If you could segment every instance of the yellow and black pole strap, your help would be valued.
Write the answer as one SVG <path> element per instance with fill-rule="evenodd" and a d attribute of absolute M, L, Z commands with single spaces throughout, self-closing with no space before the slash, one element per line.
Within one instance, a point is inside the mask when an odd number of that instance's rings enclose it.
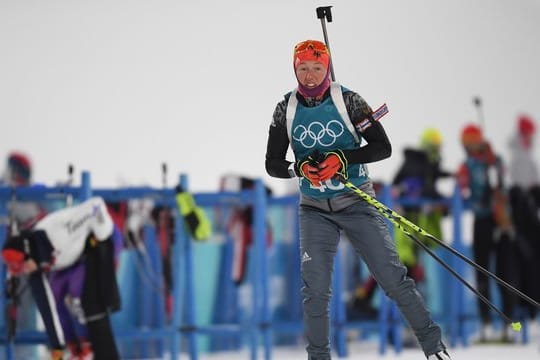
<path fill-rule="evenodd" d="M 211 224 L 203 209 L 197 206 L 192 195 L 186 191 L 184 191 L 180 188 L 177 188 L 176 198 L 176 202 L 180 213 L 184 219 L 190 233 L 195 240 L 206 240 L 211 234 L 212 229 Z"/>
<path fill-rule="evenodd" d="M 485 275 L 492 278 L 507 289 L 533 305 L 540 308 L 540 303 L 531 298 L 506 282 L 465 256 L 442 241 L 421 228 L 393 210 L 389 208 L 342 177 L 337 176 L 338 180 L 368 203 L 373 206 L 395 225 L 412 238 L 412 234 L 404 229 L 403 225 L 407 226 L 421 235 L 429 238 Z M 460 280 L 477 295 L 481 295 L 461 278 Z M 509 321 L 514 329 L 518 331 L 521 326 L 520 324 Z M 435 254 L 431 251 L 427 252 L 442 264 L 443 261 Z M 421 244 L 422 248 L 426 249 L 425 245 L 415 238 L 415 242 Z M 454 270 L 451 270 L 454 276 L 457 275 Z M 496 310 L 499 314 L 503 315 L 500 311 Z M 505 315 L 503 318 L 508 319 Z"/>

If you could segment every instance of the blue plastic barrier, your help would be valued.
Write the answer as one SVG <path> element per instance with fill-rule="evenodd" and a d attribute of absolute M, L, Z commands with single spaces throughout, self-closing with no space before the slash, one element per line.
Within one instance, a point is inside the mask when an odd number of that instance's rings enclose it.
<path fill-rule="evenodd" d="M 273 342 L 272 337 L 271 317 L 268 300 L 269 296 L 268 285 L 268 257 L 266 251 L 266 220 L 267 200 L 263 182 L 256 179 L 254 189 L 241 191 L 236 193 L 228 192 L 194 194 L 195 200 L 200 207 L 224 207 L 236 205 L 253 205 L 253 224 L 254 246 L 251 250 L 252 254 L 250 263 L 252 267 L 250 271 L 249 281 L 252 288 L 252 314 L 246 322 L 238 322 L 200 325 L 193 316 L 188 317 L 180 330 L 192 340 L 193 346 L 190 346 L 191 359 L 198 359 L 198 348 L 194 346 L 196 336 L 200 334 L 229 338 L 233 336 L 248 339 L 251 359 L 257 359 L 259 341 L 263 345 L 264 359 L 270 360 Z M 191 314 L 195 314 L 195 306 L 193 277 L 187 276 L 188 282 L 186 292 L 187 309 L 191 309 Z M 189 259 L 186 263 L 186 271 L 192 274 L 193 264 Z"/>
<path fill-rule="evenodd" d="M 83 200 L 93 195 L 102 196 L 105 201 L 121 201 L 136 198 L 151 198 L 176 208 L 175 193 L 174 189 L 154 189 L 146 187 L 106 190 L 92 190 L 90 183 L 90 176 L 89 172 L 82 172 L 81 187 L 64 186 L 48 187 L 42 185 L 12 188 L 8 187 L 0 187 L 0 214 L 3 218 L 7 217 L 7 205 L 13 197 L 19 201 L 37 201 L 44 202 L 64 199 L 69 195 L 76 201 Z M 159 307 L 163 303 L 162 298 L 158 297 L 147 296 L 144 288 L 140 287 L 141 295 L 137 297 L 146 309 L 158 306 L 156 311 L 140 311 L 144 309 L 137 309 L 137 314 L 141 314 L 141 327 L 115 331 L 115 336 L 118 342 L 136 339 L 163 339 L 170 338 L 172 345 L 171 355 L 175 357 L 178 352 L 178 340 L 180 324 L 180 317 L 176 316 L 170 325 L 165 325 L 162 317 L 152 317 L 163 312 Z M 3 310 L 0 314 L 1 334 L 0 342 L 5 345 L 5 351 L 6 359 L 13 359 L 13 344 L 30 345 L 46 344 L 48 342 L 45 333 L 38 331 L 19 331 L 13 342 L 7 342 L 7 335 L 6 320 Z M 149 246 L 152 270 L 160 279 L 162 275 L 155 246 Z M 6 234 L 6 223 L 1 223 L 0 228 L 0 247 L 4 243 Z M 177 243 L 180 244 L 188 237 L 181 231 L 177 231 Z M 173 247 L 175 263 L 182 262 L 178 250 L 179 246 Z M 0 296 L 0 305 L 3 309 L 6 304 L 5 296 Z M 6 273 L 5 266 L 1 266 L 0 276 L 5 279 Z M 179 291 L 175 297 L 177 307 L 180 303 Z M 147 229 L 145 237 L 150 238 L 153 232 Z M 3 295 L 4 281 L 0 285 L 0 290 Z M 143 347 L 143 353 L 149 350 Z M 183 222 L 178 221 L 181 227 Z M 150 316 L 145 318 L 145 314 Z"/>
<path fill-rule="evenodd" d="M 251 290 L 250 309 L 238 309 L 239 293 L 230 279 L 232 252 L 230 234 L 225 234 L 219 269 L 220 280 L 216 291 L 220 294 L 219 305 L 235 310 L 220 317 L 216 314 L 208 325 L 196 317 L 200 299 L 196 299 L 197 289 L 195 269 L 198 265 L 194 256 L 196 246 L 185 230 L 182 215 L 175 211 L 175 239 L 172 251 L 174 312 L 169 323 L 164 319 L 163 294 L 145 288 L 138 277 L 126 278 L 125 288 L 139 287 L 128 294 L 138 299 L 137 305 L 124 300 L 125 312 L 112 315 L 113 326 L 116 318 L 126 326 L 114 325 L 115 334 L 122 352 L 144 356 L 164 356 L 167 351 L 172 358 L 177 358 L 184 343 L 190 359 L 199 359 L 198 335 L 208 335 L 216 340 L 213 344 L 217 350 L 236 349 L 247 343 L 251 360 L 257 359 L 260 345 L 265 360 L 272 359 L 272 348 L 279 336 L 297 335 L 297 339 L 301 338 L 303 331 L 300 289 L 301 285 L 297 209 L 299 196 L 275 197 L 268 198 L 262 181 L 256 180 L 254 189 L 237 192 L 199 193 L 193 196 L 200 207 L 226 209 L 236 205 L 249 205 L 253 207 L 253 245 L 249 251 L 249 267 L 247 283 Z M 378 335 L 380 353 L 384 354 L 390 344 L 399 353 L 402 347 L 400 333 L 403 323 L 396 306 L 381 291 L 379 316 L 375 321 L 347 321 L 345 295 L 348 285 L 344 278 L 348 270 L 342 249 L 338 248 L 335 264 L 331 309 L 332 313 L 332 343 L 339 357 L 347 357 L 347 332 L 351 329 L 360 329 L 364 332 L 372 332 Z M 139 198 L 153 199 L 157 203 L 176 208 L 175 190 L 171 188 L 132 187 L 120 189 L 92 189 L 90 185 L 90 173 L 83 172 L 80 187 L 62 186 L 53 187 L 37 186 L 14 188 L 0 187 L 0 216 L 7 217 L 7 205 L 13 195 L 19 200 L 33 200 L 54 201 L 70 195 L 77 201 L 94 195 L 103 197 L 109 203 Z M 468 301 L 462 285 L 442 268 L 437 280 L 448 290 L 449 296 L 443 296 L 440 313 L 433 316 L 444 326 L 450 340 L 449 346 L 456 346 L 460 342 L 467 346 L 469 339 L 468 322 L 478 320 L 474 304 Z M 268 249 L 266 238 L 268 213 L 272 207 L 292 209 L 290 228 L 295 240 L 287 244 L 274 245 L 273 254 Z M 451 246 L 467 256 L 471 249 L 463 244 L 461 216 L 467 209 L 456 186 L 453 197 L 439 201 L 449 206 L 453 221 L 453 237 Z M 156 245 L 154 228 L 146 227 L 145 234 L 147 253 L 146 270 L 162 282 L 162 273 L 159 250 Z M 274 276 L 283 276 L 286 301 L 279 307 L 279 314 L 272 309 L 269 279 Z M 389 207 L 400 205 L 434 203 L 428 199 L 391 199 L 390 188 L 386 186 L 380 200 Z M 43 344 L 48 341 L 42 331 L 18 332 L 14 344 Z M 2 310 L 0 314 L 0 342 L 5 345 L 6 360 L 13 359 L 13 344 L 7 341 L 6 319 Z M 437 253 L 462 276 L 467 272 L 464 263 L 443 249 Z M 132 250 L 122 253 L 126 273 L 130 272 L 141 255 Z M 4 243 L 7 232 L 5 223 L 0 223 L 0 246 Z M 188 178 L 182 174 L 178 182 L 188 190 Z M 527 327 L 524 321 L 522 342 L 527 342 Z M 0 295 L 0 310 L 6 306 L 6 298 Z M 5 266 L 0 266 L 0 277 L 6 278 Z M 2 294 L 5 284 L 1 281 L 0 290 Z"/>

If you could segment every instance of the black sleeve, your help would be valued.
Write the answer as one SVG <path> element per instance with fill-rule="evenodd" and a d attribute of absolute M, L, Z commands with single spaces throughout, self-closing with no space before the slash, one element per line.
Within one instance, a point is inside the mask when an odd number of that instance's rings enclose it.
<path fill-rule="evenodd" d="M 454 173 L 440 168 L 440 166 L 438 166 L 437 169 L 436 177 L 439 178 L 444 178 L 453 177 L 454 175 Z"/>
<path fill-rule="evenodd" d="M 358 149 L 352 150 L 344 150 L 343 152 L 349 163 L 360 163 L 362 164 L 374 162 L 390 157 L 392 152 L 392 147 L 388 137 L 382 125 L 379 121 L 375 121 L 372 116 L 373 112 L 371 108 L 361 96 L 353 92 L 344 92 L 344 99 L 348 112 L 350 118 L 358 133 L 367 143 Z"/>
<path fill-rule="evenodd" d="M 288 168 L 292 162 L 287 160 L 286 157 L 289 146 L 289 140 L 286 125 L 286 102 L 285 100 L 277 104 L 273 116 L 273 120 L 270 126 L 267 143 L 267 149 L 265 159 L 265 166 L 268 174 L 273 177 L 282 178 L 288 178 L 293 177 L 288 173 Z"/>
<path fill-rule="evenodd" d="M 427 155 L 424 151 L 411 148 L 404 148 L 403 155 L 404 159 L 392 182 L 392 185 L 397 185 L 407 178 L 413 178 L 430 179 L 429 182 L 434 177 L 431 175 L 434 171 L 433 165 L 429 161 Z"/>
<path fill-rule="evenodd" d="M 43 271 L 48 271 L 52 265 L 54 261 L 53 252 L 54 254 L 54 249 L 48 237 L 47 233 L 43 230 L 36 230 L 30 232 L 30 254 L 33 259 L 39 266 Z"/>
<path fill-rule="evenodd" d="M 402 182 L 405 176 L 405 168 L 403 163 L 399 168 L 392 181 L 392 185 L 396 186 Z"/>

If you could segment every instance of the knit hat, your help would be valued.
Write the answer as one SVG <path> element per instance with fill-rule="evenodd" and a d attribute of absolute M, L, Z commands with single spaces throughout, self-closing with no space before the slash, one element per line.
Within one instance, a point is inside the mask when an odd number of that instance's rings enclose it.
<path fill-rule="evenodd" d="M 422 148 L 435 147 L 439 147 L 442 143 L 442 135 L 437 129 L 433 128 L 429 128 L 425 129 L 421 136 L 421 139 L 420 144 Z"/>
<path fill-rule="evenodd" d="M 535 133 L 535 126 L 534 122 L 531 117 L 530 117 L 526 115 L 520 115 L 518 118 L 518 126 L 519 134 L 523 136 L 529 136 Z"/>
<path fill-rule="evenodd" d="M 323 63 L 327 69 L 329 67 L 330 59 L 330 55 L 329 51 L 327 47 L 323 42 L 316 40 L 306 40 L 297 44 L 294 48 L 293 63 L 295 70 L 299 64 L 305 61 L 317 61 Z"/>
<path fill-rule="evenodd" d="M 18 152 L 13 152 L 9 154 L 7 161 L 7 165 L 11 181 L 16 185 L 28 185 L 30 181 L 31 175 L 31 163 L 28 157 L 22 153 Z"/>
<path fill-rule="evenodd" d="M 463 128 L 461 135 L 461 141 L 464 146 L 482 144 L 484 141 L 481 129 L 477 126 L 472 124 L 469 124 Z"/>

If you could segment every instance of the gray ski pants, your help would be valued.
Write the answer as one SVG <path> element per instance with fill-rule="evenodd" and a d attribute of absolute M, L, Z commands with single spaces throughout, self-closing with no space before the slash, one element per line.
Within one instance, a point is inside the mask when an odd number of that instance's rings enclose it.
<path fill-rule="evenodd" d="M 357 254 L 365 262 L 373 276 L 389 298 L 395 301 L 402 314 L 413 330 L 425 354 L 430 355 L 445 349 L 441 341 L 441 331 L 438 325 L 434 323 L 428 310 L 412 279 L 407 276 L 405 267 L 400 263 L 394 242 L 390 236 L 384 217 L 374 207 L 360 199 L 339 212 L 330 212 L 310 206 L 301 205 L 299 210 L 300 228 L 301 266 L 304 326 L 308 343 L 307 350 L 310 360 L 330 360 L 329 317 L 329 309 L 334 258 L 340 237 L 340 229 L 346 234 Z"/>

